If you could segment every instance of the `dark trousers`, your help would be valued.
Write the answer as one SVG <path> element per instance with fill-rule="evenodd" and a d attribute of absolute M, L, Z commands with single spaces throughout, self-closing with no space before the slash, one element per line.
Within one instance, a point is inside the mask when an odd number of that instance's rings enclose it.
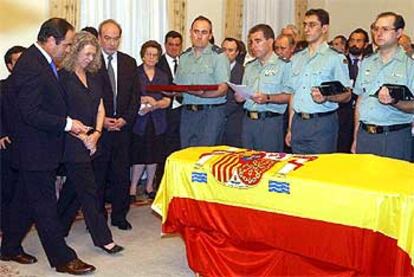
<path fill-rule="evenodd" d="M 196 111 L 187 110 L 184 106 L 182 109 L 181 124 L 180 129 L 180 133 L 182 148 L 197 146 L 213 146 L 217 144 L 224 125 L 225 109 L 225 105 L 220 105 L 222 106 L 208 107 L 202 110 Z"/>
<path fill-rule="evenodd" d="M 21 244 L 30 227 L 34 223 L 50 264 L 53 267 L 65 264 L 77 257 L 76 252 L 66 244 L 57 212 L 57 203 L 55 191 L 55 182 L 56 174 L 55 170 L 45 171 L 30 171 L 20 170 L 18 186 L 14 197 L 10 207 L 10 225 L 3 234 L 2 245 L 2 254 L 9 256 L 20 255 L 23 251 Z"/>
<path fill-rule="evenodd" d="M 81 207 L 85 220 L 87 226 L 91 235 L 94 245 L 99 246 L 103 246 L 112 242 L 112 235 L 108 227 L 104 214 L 98 211 L 97 188 L 93 169 L 91 163 L 66 163 L 65 165 L 67 173 L 67 181 L 64 185 L 58 205 L 59 214 L 65 234 L 69 233 L 70 228 L 80 207 Z M 61 206 L 66 206 L 65 208 Z"/>
<path fill-rule="evenodd" d="M 411 162 L 414 162 L 414 136 L 412 136 L 412 147 L 411 151 L 412 149 Z"/>
<path fill-rule="evenodd" d="M 357 136 L 356 153 L 366 153 L 375 154 L 381 156 L 410 161 L 411 157 L 411 149 L 412 145 L 411 128 L 406 128 L 399 130 L 391 132 L 387 132 L 379 134 L 370 134 L 364 130 L 360 126 Z"/>
<path fill-rule="evenodd" d="M 332 153 L 336 152 L 337 147 L 338 125 L 338 120 L 337 113 L 333 113 L 322 117 L 311 118 L 306 120 L 295 114 L 292 120 L 292 128 L 291 132 L 292 136 L 291 140 L 292 150 L 293 154 L 315 154 Z"/>
<path fill-rule="evenodd" d="M 167 128 L 165 136 L 166 156 L 167 156 L 176 151 L 180 149 L 181 149 L 180 135 L 180 131 L 181 113 L 182 107 L 177 107 L 179 108 L 172 109 L 168 109 L 167 112 Z"/>
<path fill-rule="evenodd" d="M 345 104 L 339 105 L 338 112 L 338 117 L 339 127 L 338 136 L 337 151 L 343 153 L 349 153 L 352 145 L 353 140 L 354 118 L 354 110 L 351 102 Z"/>
<path fill-rule="evenodd" d="M 269 117 L 256 120 L 252 120 L 245 115 L 243 121 L 243 132 L 242 136 L 243 148 L 252 149 L 260 151 L 275 152 L 283 152 L 284 142 L 284 136 L 283 115 L 278 116 L 274 117 Z"/>
<path fill-rule="evenodd" d="M 9 149 L 0 151 L 1 159 L 1 208 L 0 212 L 1 220 L 1 224 L 0 229 L 3 230 L 9 225 L 10 216 L 10 210 L 9 208 L 11 204 L 15 191 L 17 185 L 18 177 L 18 170 L 13 167 L 12 166 L 10 154 L 11 154 Z"/>
<path fill-rule="evenodd" d="M 98 206 L 99 210 L 102 214 L 106 214 L 105 207 L 105 195 L 107 190 L 109 190 L 110 200 L 112 204 L 111 220 L 114 224 L 125 220 L 129 209 L 130 164 L 129 150 L 130 148 L 130 132 L 125 130 L 120 132 L 111 132 L 105 133 L 102 142 L 102 150 L 101 155 L 96 158 L 93 162 L 93 167 L 97 186 Z"/>
<path fill-rule="evenodd" d="M 232 146 L 242 148 L 242 128 L 243 124 L 242 124 L 244 112 L 243 105 L 238 103 L 229 101 L 225 106 L 225 122 L 220 141 L 220 144 Z"/>
<path fill-rule="evenodd" d="M 165 157 L 163 161 L 158 164 L 155 177 L 154 184 L 156 188 L 160 185 L 163 175 L 165 165 L 165 161 L 168 156 L 174 152 L 181 149 L 180 130 L 181 114 L 182 106 L 174 109 L 167 109 L 167 129 L 165 135 Z"/>

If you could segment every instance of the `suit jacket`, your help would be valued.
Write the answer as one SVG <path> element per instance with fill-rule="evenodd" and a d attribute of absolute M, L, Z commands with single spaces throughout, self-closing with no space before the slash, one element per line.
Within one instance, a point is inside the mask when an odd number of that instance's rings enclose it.
<path fill-rule="evenodd" d="M 244 66 L 237 62 L 236 63 L 232 70 L 231 71 L 230 82 L 237 84 L 241 84 L 242 82 L 243 77 L 244 73 Z"/>
<path fill-rule="evenodd" d="M 241 84 L 242 82 L 243 77 L 244 73 L 244 66 L 237 62 L 236 61 L 235 65 L 231 71 L 230 80 L 231 83 L 237 84 Z M 235 102 L 234 96 L 234 92 L 230 89 L 229 88 L 227 95 L 227 101 L 230 102 Z"/>
<path fill-rule="evenodd" d="M 85 87 L 78 78 L 75 73 L 64 70 L 59 71 L 60 77 L 60 81 L 64 89 L 65 89 L 68 109 L 68 114 L 71 118 L 79 120 L 86 125 L 95 128 L 98 109 L 101 100 L 102 88 L 102 84 L 95 74 L 86 73 L 88 87 Z M 65 145 L 64 149 L 63 162 L 77 163 L 90 162 L 92 158 L 95 158 L 99 151 L 99 140 L 98 143 L 98 151 L 91 157 L 89 151 L 81 140 L 69 134 L 65 134 Z"/>
<path fill-rule="evenodd" d="M 118 118 L 120 117 L 126 120 L 127 124 L 123 128 L 123 130 L 129 129 L 131 125 L 134 124 L 140 102 L 140 94 L 136 60 L 128 55 L 118 51 L 117 54 L 117 99 L 116 116 L 113 115 L 114 111 L 113 104 L 113 93 L 106 67 L 104 62 L 102 62 L 102 66 L 99 72 L 101 74 L 104 88 L 103 93 L 103 98 L 106 115 L 108 117 L 114 117 Z"/>
<path fill-rule="evenodd" d="M 173 83 L 173 75 L 171 71 L 167 60 L 165 54 L 163 54 L 160 58 L 156 66 L 167 74 L 168 78 L 168 83 Z"/>
<path fill-rule="evenodd" d="M 13 85 L 11 93 L 16 93 L 17 97 L 16 101 L 18 110 L 16 121 L 16 136 L 17 158 L 19 163 L 19 167 L 24 170 L 52 170 L 57 168 L 62 159 L 64 138 L 64 130 L 66 122 L 67 110 L 64 91 L 59 83 L 46 59 L 36 47 L 32 44 L 22 55 L 17 63 L 11 76 Z"/>
<path fill-rule="evenodd" d="M 0 138 L 8 135 L 7 128 L 7 124 L 6 120 L 7 114 L 5 110 L 6 104 L 5 106 L 5 101 L 6 87 L 7 87 L 6 83 L 7 79 L 5 79 L 0 81 L 0 105 L 1 103 L 0 110 L 0 115 L 1 113 L 0 122 Z"/>

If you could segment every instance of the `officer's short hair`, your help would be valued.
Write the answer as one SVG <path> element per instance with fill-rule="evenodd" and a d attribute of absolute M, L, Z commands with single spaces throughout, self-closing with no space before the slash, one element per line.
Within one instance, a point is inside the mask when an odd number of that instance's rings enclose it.
<path fill-rule="evenodd" d="M 348 42 L 349 40 L 353 34 L 357 33 L 365 35 L 364 36 L 364 42 L 368 43 L 369 42 L 369 38 L 368 34 L 365 30 L 361 28 L 358 28 L 351 32 L 350 36 L 349 34 Z"/>
<path fill-rule="evenodd" d="M 74 28 L 69 22 L 62 18 L 50 18 L 41 25 L 37 38 L 38 41 L 43 43 L 46 42 L 49 37 L 53 37 L 55 38 L 57 46 L 62 41 L 65 39 L 66 33 L 70 30 L 74 31 Z"/>
<path fill-rule="evenodd" d="M 165 36 L 164 43 L 167 43 L 168 38 L 173 38 L 171 39 L 178 38 L 179 38 L 182 43 L 183 38 L 182 40 L 182 36 L 179 32 L 172 30 L 168 32 Z"/>
<path fill-rule="evenodd" d="M 329 25 L 329 21 L 330 21 L 329 17 L 329 13 L 326 10 L 322 9 L 310 9 L 305 13 L 305 17 L 311 16 L 314 15 L 317 17 L 320 22 L 322 26 L 325 25 Z"/>
<path fill-rule="evenodd" d="M 394 21 L 394 27 L 396 30 L 403 29 L 404 29 L 405 25 L 405 23 L 404 18 L 400 15 L 396 13 L 392 12 L 384 12 L 382 13 L 381 13 L 377 16 L 376 21 L 380 18 L 384 17 L 393 16 L 395 20 Z"/>
<path fill-rule="evenodd" d="M 99 35 L 103 34 L 102 33 L 102 29 L 104 25 L 109 24 L 113 24 L 117 27 L 119 31 L 119 35 L 121 36 L 122 34 L 122 30 L 121 26 L 118 22 L 113 19 L 107 19 L 100 23 L 99 27 L 98 28 Z"/>
<path fill-rule="evenodd" d="M 193 21 L 191 25 L 191 29 L 192 29 L 195 22 L 200 21 L 204 21 L 208 22 L 208 23 L 210 27 L 210 32 L 212 32 L 212 28 L 213 28 L 211 20 L 204 16 L 200 15 L 201 16 L 196 17 Z"/>
<path fill-rule="evenodd" d="M 274 39 L 275 37 L 273 30 L 270 25 L 264 24 L 259 24 L 254 26 L 249 30 L 249 31 L 248 35 L 250 36 L 252 34 L 261 31 L 263 34 L 266 40 L 270 39 Z"/>

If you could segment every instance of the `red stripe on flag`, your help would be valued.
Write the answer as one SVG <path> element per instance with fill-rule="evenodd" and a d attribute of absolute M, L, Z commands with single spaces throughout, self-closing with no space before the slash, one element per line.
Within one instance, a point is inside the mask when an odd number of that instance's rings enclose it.
<path fill-rule="evenodd" d="M 219 182 L 223 182 L 224 176 L 222 173 L 222 165 L 226 163 L 229 159 L 231 159 L 233 154 L 228 154 L 222 157 L 213 165 L 213 169 L 212 171 L 213 175 Z"/>
<path fill-rule="evenodd" d="M 203 276 L 304 276 L 323 276 L 327 275 L 342 276 L 413 276 L 414 272 L 409 255 L 398 247 L 396 240 L 372 230 L 315 220 L 240 207 L 176 197 L 168 205 L 168 217 L 162 227 L 163 233 L 181 233 L 186 244 L 188 262 L 192 270 L 199 273 Z"/>

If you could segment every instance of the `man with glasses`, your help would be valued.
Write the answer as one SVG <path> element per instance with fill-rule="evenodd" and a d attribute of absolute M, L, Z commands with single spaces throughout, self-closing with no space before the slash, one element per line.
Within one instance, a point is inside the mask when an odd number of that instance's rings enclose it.
<path fill-rule="evenodd" d="M 414 60 L 397 44 L 402 34 L 405 24 L 402 16 L 392 12 L 386 12 L 378 15 L 373 28 L 375 43 L 380 47 L 378 51 L 363 61 L 353 92 L 358 95 L 355 114 L 354 142 L 351 151 L 358 153 L 368 153 L 405 160 L 411 160 L 411 124 L 413 120 L 414 101 L 398 101 L 390 96 L 389 89 L 383 84 L 405 85 L 414 93 Z M 378 97 L 375 95 L 378 90 Z"/>
<path fill-rule="evenodd" d="M 213 91 L 187 91 L 184 95 L 180 130 L 181 144 L 183 148 L 191 146 L 207 146 L 217 144 L 220 135 L 224 124 L 225 111 L 226 93 L 228 88 L 226 83 L 230 77 L 230 71 L 229 60 L 220 48 L 209 43 L 209 41 L 212 37 L 212 24 L 210 20 L 203 16 L 199 16 L 191 23 L 190 35 L 192 43 L 192 47 L 188 48 L 181 56 L 179 65 L 174 80 L 176 84 L 189 85 L 193 85 L 218 84 L 218 89 Z"/>
<path fill-rule="evenodd" d="M 329 15 L 325 10 L 319 9 L 311 9 L 306 12 L 304 22 L 304 30 L 308 47 L 293 56 L 290 66 L 290 75 L 288 83 L 288 87 L 291 92 L 289 124 L 286 139 L 287 145 L 291 145 L 293 153 L 307 154 L 326 153 L 331 153 L 336 151 L 337 145 L 338 121 L 336 110 L 338 106 L 337 102 L 345 102 L 350 100 L 350 91 L 331 96 L 323 96 L 318 88 L 322 82 L 333 81 L 340 81 L 344 87 L 350 87 L 350 81 L 346 57 L 332 49 L 328 45 L 326 41 L 326 36 L 329 26 Z"/>

